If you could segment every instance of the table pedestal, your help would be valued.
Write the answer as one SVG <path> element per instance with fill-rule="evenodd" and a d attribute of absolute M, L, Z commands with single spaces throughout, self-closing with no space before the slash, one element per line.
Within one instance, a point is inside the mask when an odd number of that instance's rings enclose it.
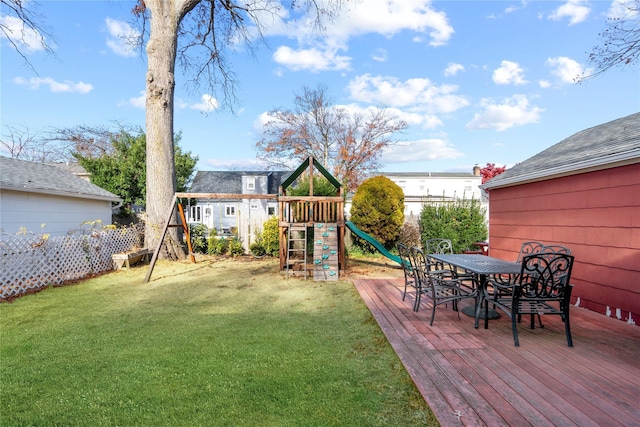
<path fill-rule="evenodd" d="M 461 312 L 467 316 L 475 318 L 475 307 L 471 305 L 472 306 L 467 306 L 463 308 L 462 308 Z M 492 320 L 500 318 L 500 314 L 495 310 L 489 309 L 488 312 L 488 316 L 489 320 Z M 480 319 L 484 319 L 484 309 L 481 309 L 480 315 L 479 317 Z"/>

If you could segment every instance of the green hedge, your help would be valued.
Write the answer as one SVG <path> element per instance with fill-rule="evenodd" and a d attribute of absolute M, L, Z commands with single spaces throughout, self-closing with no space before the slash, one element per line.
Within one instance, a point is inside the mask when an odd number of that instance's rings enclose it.
<path fill-rule="evenodd" d="M 428 203 L 423 206 L 420 217 L 420 230 L 423 247 L 426 241 L 432 238 L 442 238 L 451 239 L 454 253 L 460 253 L 466 250 L 477 250 L 473 243 L 487 240 L 488 231 L 485 214 L 486 210 L 478 199 L 460 199 L 453 202 L 444 202 Z"/>

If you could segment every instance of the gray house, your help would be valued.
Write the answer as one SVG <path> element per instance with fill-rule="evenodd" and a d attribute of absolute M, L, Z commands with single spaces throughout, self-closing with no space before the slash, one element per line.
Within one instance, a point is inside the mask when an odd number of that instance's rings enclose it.
<path fill-rule="evenodd" d="M 203 198 L 196 199 L 195 203 L 191 202 L 186 211 L 187 222 L 192 223 L 204 224 L 210 229 L 215 228 L 219 234 L 236 234 L 242 241 L 246 250 L 255 239 L 256 234 L 261 232 L 263 223 L 272 215 L 277 215 L 277 197 L 280 184 L 292 173 L 288 171 L 198 171 L 191 185 L 189 192 L 203 194 Z M 264 198 L 265 195 L 272 195 L 272 198 Z M 254 194 L 260 197 L 251 198 Z"/>
<path fill-rule="evenodd" d="M 112 202 L 120 202 L 119 197 L 59 167 L 0 156 L 0 227 L 4 236 L 14 235 L 22 229 L 38 234 L 63 235 L 73 230 L 79 229 L 83 222 L 100 220 L 103 225 L 111 224 Z"/>

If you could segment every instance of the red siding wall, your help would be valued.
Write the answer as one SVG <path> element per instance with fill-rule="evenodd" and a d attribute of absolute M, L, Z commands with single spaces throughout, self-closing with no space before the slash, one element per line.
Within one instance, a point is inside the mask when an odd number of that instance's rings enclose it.
<path fill-rule="evenodd" d="M 515 260 L 522 241 L 532 240 L 565 245 L 571 248 L 575 257 L 572 281 L 575 285 L 573 303 L 580 297 L 579 306 L 606 314 L 608 307 L 613 317 L 619 313 L 623 320 L 628 320 L 629 314 L 636 323 L 640 324 L 640 163 L 626 166 L 500 189 L 491 189 L 490 194 L 489 235 L 491 255 L 499 258 Z"/>

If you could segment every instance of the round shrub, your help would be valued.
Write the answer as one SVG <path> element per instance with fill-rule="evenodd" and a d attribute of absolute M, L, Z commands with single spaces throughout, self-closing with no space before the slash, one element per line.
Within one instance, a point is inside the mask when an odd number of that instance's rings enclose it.
<path fill-rule="evenodd" d="M 383 176 L 376 176 L 365 181 L 359 186 L 352 199 L 351 220 L 357 227 L 377 240 L 387 249 L 393 248 L 399 239 L 404 221 L 404 194 L 402 189 L 390 179 Z M 369 246 L 368 242 L 355 240 L 356 244 Z"/>

